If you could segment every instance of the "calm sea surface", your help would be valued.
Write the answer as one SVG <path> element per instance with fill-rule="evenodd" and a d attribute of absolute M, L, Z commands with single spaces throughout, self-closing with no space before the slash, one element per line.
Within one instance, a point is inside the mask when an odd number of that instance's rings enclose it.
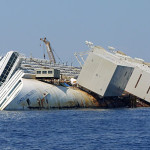
<path fill-rule="evenodd" d="M 46 150 L 52 150 L 50 149 L 59 150 L 98 150 L 104 149 L 109 150 L 114 149 L 118 150 L 123 149 L 123 150 L 130 149 L 137 149 L 141 150 L 150 149 L 150 108 L 138 108 L 134 109 L 84 109 L 62 110 L 40 111 L 0 111 L 0 150 L 6 149 L 14 150 L 29 149 L 39 150 L 37 149 Z"/>

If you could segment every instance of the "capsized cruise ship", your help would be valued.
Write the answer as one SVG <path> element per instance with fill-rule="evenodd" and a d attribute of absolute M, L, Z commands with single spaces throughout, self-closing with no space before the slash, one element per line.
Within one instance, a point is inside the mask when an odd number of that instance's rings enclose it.
<path fill-rule="evenodd" d="M 46 70 L 50 70 L 51 75 L 54 70 L 55 72 L 55 68 L 60 69 L 61 75 L 68 76 L 72 77 L 77 76 L 80 70 L 77 68 L 70 66 L 64 66 L 59 64 L 55 64 L 51 65 L 47 60 L 35 59 L 28 58 L 24 56 L 21 56 L 18 52 L 10 51 L 1 59 L 0 64 L 0 110 L 13 110 L 44 109 L 57 108 L 92 107 L 97 107 L 98 103 L 94 97 L 83 91 L 74 87 L 68 86 L 63 86 L 51 84 L 48 82 L 37 79 L 36 76 L 37 72 L 41 67 L 44 74 L 49 72 L 44 70 L 46 65 Z"/>
<path fill-rule="evenodd" d="M 69 85 L 62 81 L 68 80 L 69 79 L 78 77 L 81 69 L 82 68 L 78 67 L 68 66 L 63 64 L 57 63 L 53 54 L 49 40 L 48 42 L 45 37 L 44 39 L 40 39 L 46 44 L 49 60 L 25 57 L 25 56 L 17 52 L 13 51 L 8 52 L 4 57 L 0 57 L 0 110 L 18 110 L 41 109 L 62 108 L 95 107 L 99 107 L 98 101 L 91 95 L 75 87 Z"/>
<path fill-rule="evenodd" d="M 131 95 L 134 98 L 135 103 L 140 102 L 140 104 L 145 103 L 149 106 L 150 100 L 150 77 L 149 79 L 150 71 L 150 64 L 145 62 L 141 59 L 136 58 L 134 59 L 130 57 L 119 51 L 112 50 L 108 51 L 101 47 L 97 46 L 90 45 L 90 49 L 88 53 L 86 52 L 88 55 L 82 67 L 67 66 L 63 64 L 57 64 L 55 59 L 49 42 L 45 38 L 41 40 L 47 45 L 47 51 L 49 56 L 49 60 L 33 58 L 26 57 L 17 52 L 13 51 L 8 52 L 4 57 L 0 57 L 0 110 L 26 110 L 41 109 L 64 108 L 85 108 L 90 107 L 94 108 L 105 107 L 118 107 L 122 106 L 126 107 L 130 107 L 130 101 L 133 105 L 133 101 L 129 99 Z M 76 78 L 77 76 L 77 86 L 70 86 L 64 82 L 60 82 L 67 79 Z M 129 97 L 125 98 L 127 94 Z M 76 81 L 75 79 L 72 81 Z"/>

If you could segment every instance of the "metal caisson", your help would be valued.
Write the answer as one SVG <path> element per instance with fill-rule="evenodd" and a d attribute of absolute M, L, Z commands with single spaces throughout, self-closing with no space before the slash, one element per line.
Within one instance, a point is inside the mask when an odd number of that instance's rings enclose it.
<path fill-rule="evenodd" d="M 130 77 L 133 71 L 133 67 L 128 66 L 128 64 L 122 61 L 114 55 L 108 52 L 101 47 L 94 47 L 89 54 L 81 71 L 77 81 L 79 85 L 99 95 L 104 97 L 107 96 L 121 96 L 124 91 Z"/>

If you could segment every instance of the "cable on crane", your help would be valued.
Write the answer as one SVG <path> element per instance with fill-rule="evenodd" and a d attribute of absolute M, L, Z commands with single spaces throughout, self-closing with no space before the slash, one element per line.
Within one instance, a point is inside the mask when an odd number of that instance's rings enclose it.
<path fill-rule="evenodd" d="M 41 47 L 41 43 L 40 45 L 41 49 L 43 49 L 43 54 L 44 60 L 46 57 L 45 52 L 45 48 L 43 43 Z"/>
<path fill-rule="evenodd" d="M 53 48 L 52 50 L 55 54 L 55 55 L 62 64 L 63 62 L 61 59 L 54 50 Z"/>

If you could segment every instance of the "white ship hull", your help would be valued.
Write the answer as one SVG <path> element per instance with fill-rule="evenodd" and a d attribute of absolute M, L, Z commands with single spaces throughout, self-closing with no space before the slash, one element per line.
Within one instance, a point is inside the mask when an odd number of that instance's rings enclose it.
<path fill-rule="evenodd" d="M 85 107 L 97 107 L 98 105 L 97 101 L 93 97 L 82 91 L 77 89 L 69 88 L 61 86 L 57 86 L 50 84 L 45 83 L 37 80 L 31 79 L 26 79 L 22 78 L 21 80 L 22 84 L 19 90 L 18 95 L 14 97 L 12 101 L 3 109 L 8 110 L 21 110 L 38 109 L 42 109 L 61 108 L 66 108 Z"/>

